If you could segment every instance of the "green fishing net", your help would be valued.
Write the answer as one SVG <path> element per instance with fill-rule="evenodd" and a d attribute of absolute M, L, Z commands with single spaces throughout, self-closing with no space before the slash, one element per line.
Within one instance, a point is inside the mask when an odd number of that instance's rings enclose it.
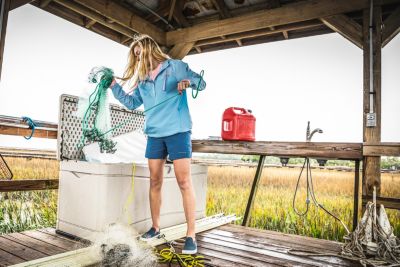
<path fill-rule="evenodd" d="M 105 152 L 108 153 L 115 153 L 116 142 L 111 140 L 111 131 L 108 130 L 111 128 L 111 119 L 109 105 L 109 101 L 107 91 L 113 79 L 114 73 L 111 69 L 103 66 L 92 68 L 88 76 L 88 82 L 92 84 L 96 84 L 96 86 L 92 93 L 87 97 L 81 96 L 78 103 L 77 116 L 82 119 L 82 134 L 79 146 L 81 148 L 88 143 L 98 142 L 101 153 Z"/>

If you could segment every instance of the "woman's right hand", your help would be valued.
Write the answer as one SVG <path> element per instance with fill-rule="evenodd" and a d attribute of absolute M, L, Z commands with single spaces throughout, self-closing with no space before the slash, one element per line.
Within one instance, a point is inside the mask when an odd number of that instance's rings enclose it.
<path fill-rule="evenodd" d="M 116 82 L 115 78 L 113 78 L 112 82 L 109 87 L 111 89 L 113 87 Z"/>

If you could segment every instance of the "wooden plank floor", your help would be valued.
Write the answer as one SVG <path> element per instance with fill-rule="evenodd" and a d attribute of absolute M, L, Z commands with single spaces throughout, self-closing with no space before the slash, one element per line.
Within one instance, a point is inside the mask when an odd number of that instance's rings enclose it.
<path fill-rule="evenodd" d="M 334 257 L 302 257 L 287 253 L 291 249 L 302 249 L 311 250 L 322 253 L 336 253 L 340 251 L 340 243 L 329 241 L 256 229 L 229 224 L 197 234 L 198 249 L 198 253 L 209 259 L 209 266 L 361 266 L 360 264 L 344 260 Z M 54 229 L 42 229 L 4 235 L 0 237 L 0 266 L 6 266 L 81 248 L 87 245 L 62 236 L 55 233 Z M 177 251 L 180 252 L 182 245 L 182 240 L 177 240 L 176 245 Z M 159 249 L 165 247 L 163 244 Z"/>

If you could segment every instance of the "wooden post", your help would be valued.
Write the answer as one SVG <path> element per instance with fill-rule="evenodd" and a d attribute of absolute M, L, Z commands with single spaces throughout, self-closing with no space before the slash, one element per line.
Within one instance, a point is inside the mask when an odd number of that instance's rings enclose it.
<path fill-rule="evenodd" d="M 373 11 L 373 64 L 373 90 L 372 94 L 374 99 L 373 104 L 373 109 L 376 114 L 376 126 L 372 127 L 367 127 L 367 115 L 370 110 L 370 56 L 369 33 L 369 16 L 370 9 L 363 9 L 363 78 L 364 88 L 363 91 L 363 141 L 366 143 L 379 143 L 381 140 L 381 40 L 381 6 L 374 6 Z M 381 179 L 380 172 L 380 156 L 365 156 L 363 162 L 363 188 L 362 190 L 363 196 L 371 196 L 373 191 L 374 186 L 376 186 L 378 197 L 380 194 Z"/>
<path fill-rule="evenodd" d="M 352 229 L 353 231 L 356 229 L 358 221 L 358 217 L 359 201 L 359 182 L 360 178 L 359 173 L 360 164 L 360 160 L 356 160 L 355 163 L 355 174 L 354 191 L 354 195 L 353 214 L 353 225 Z"/>
<path fill-rule="evenodd" d="M 256 172 L 253 182 L 251 190 L 248 201 L 243 220 L 242 225 L 243 226 L 248 226 L 251 212 L 255 196 L 257 191 L 263 168 L 265 161 L 265 155 L 260 155 Z"/>
<path fill-rule="evenodd" d="M 8 15 L 10 7 L 10 1 L 12 0 L 0 0 L 0 31 L 1 29 L 0 38 L 0 81 L 1 79 L 3 57 L 5 41 L 7 24 L 8 19 Z"/>

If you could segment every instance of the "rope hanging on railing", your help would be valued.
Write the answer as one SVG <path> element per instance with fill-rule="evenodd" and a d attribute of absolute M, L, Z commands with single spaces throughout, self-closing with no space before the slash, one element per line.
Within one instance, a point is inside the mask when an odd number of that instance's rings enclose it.
<path fill-rule="evenodd" d="M 32 129 L 31 133 L 29 136 L 25 136 L 23 137 L 27 140 L 31 139 L 34 133 L 35 129 L 38 125 L 30 118 L 26 116 L 24 116 L 23 115 L 22 120 L 25 122 L 29 125 L 29 129 Z"/>

